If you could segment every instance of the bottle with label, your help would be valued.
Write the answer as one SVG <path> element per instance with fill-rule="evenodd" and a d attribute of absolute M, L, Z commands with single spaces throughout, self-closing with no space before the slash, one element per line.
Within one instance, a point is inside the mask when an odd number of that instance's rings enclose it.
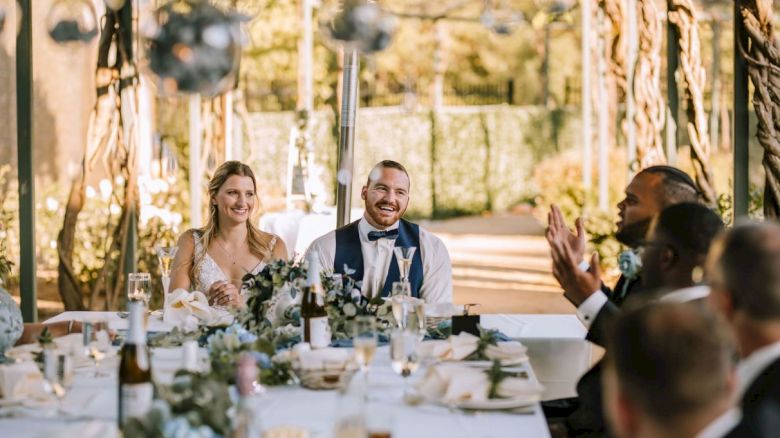
<path fill-rule="evenodd" d="M 324 348 L 330 345 L 331 339 L 331 334 L 325 300 L 325 295 L 321 286 L 320 269 L 318 258 L 316 252 L 312 251 L 307 255 L 307 266 L 308 272 L 306 284 L 303 291 L 300 315 L 301 317 L 302 341 L 310 344 L 311 348 Z"/>
<path fill-rule="evenodd" d="M 149 353 L 147 347 L 144 321 L 145 307 L 142 301 L 129 301 L 128 305 L 129 315 L 129 328 L 127 337 L 120 353 L 120 363 L 118 376 L 119 386 L 119 412 L 118 418 L 120 430 L 129 418 L 145 416 L 152 406 L 154 391 Z"/>

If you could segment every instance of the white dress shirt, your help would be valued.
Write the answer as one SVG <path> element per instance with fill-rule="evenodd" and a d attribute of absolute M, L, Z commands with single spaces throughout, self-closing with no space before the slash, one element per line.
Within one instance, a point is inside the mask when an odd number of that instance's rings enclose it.
<path fill-rule="evenodd" d="M 740 422 L 742 417 L 741 410 L 738 408 L 731 408 L 718 417 L 698 433 L 694 438 L 721 438 L 728 434 Z"/>
<path fill-rule="evenodd" d="M 741 400 L 749 387 L 759 375 L 759 374 L 780 357 L 780 342 L 775 342 L 754 352 L 737 364 L 737 400 Z"/>
<path fill-rule="evenodd" d="M 452 302 L 452 270 L 448 251 L 440 239 L 420 226 L 419 231 L 420 246 L 417 250 L 421 255 L 423 271 L 423 281 L 419 296 L 428 303 Z M 393 258 L 393 248 L 396 240 L 381 238 L 375 241 L 370 241 L 367 234 L 371 231 L 380 231 L 369 224 L 364 216 L 359 222 L 358 227 L 361 245 L 364 272 L 362 292 L 367 298 L 380 295 Z M 326 272 L 332 272 L 336 250 L 336 234 L 334 230 L 315 240 L 306 252 L 314 251 L 318 253 L 320 264 Z M 398 222 L 387 229 L 395 229 L 399 226 Z"/>
<path fill-rule="evenodd" d="M 608 300 L 608 296 L 599 289 L 589 297 L 578 307 L 576 312 L 577 316 L 585 327 L 589 329 L 593 321 L 601 310 Z M 678 289 L 663 296 L 659 300 L 663 302 L 671 302 L 682 303 L 704 298 L 710 294 L 710 287 L 703 285 L 699 285 L 686 288 Z"/>

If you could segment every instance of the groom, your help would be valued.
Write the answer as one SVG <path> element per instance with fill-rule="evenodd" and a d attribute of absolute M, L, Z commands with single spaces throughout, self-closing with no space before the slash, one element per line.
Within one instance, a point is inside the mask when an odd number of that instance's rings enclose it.
<path fill-rule="evenodd" d="M 328 233 L 313 242 L 308 251 L 315 251 L 318 255 L 321 266 L 336 273 L 345 274 L 345 267 L 356 272 L 348 274 L 357 281 L 362 281 L 362 294 L 367 297 L 389 296 L 393 282 L 400 281 L 400 274 L 393 247 L 416 247 L 409 275 L 412 296 L 424 299 L 427 303 L 452 302 L 452 280 L 450 259 L 446 248 L 441 240 L 418 225 L 402 219 L 409 202 L 410 178 L 404 166 L 394 161 L 386 160 L 376 164 L 369 174 L 367 184 L 362 188 L 361 196 L 365 204 L 365 214 L 360 220 Z"/>

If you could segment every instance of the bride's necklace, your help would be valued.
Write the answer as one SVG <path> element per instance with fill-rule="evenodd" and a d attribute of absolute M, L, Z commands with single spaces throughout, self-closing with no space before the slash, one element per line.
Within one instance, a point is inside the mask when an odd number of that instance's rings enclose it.
<path fill-rule="evenodd" d="M 237 263 L 236 259 L 232 252 L 229 251 L 225 246 L 221 244 L 220 240 L 217 236 L 214 240 L 224 253 L 231 259 L 232 265 L 235 265 L 234 266 L 238 264 L 241 269 L 248 273 L 249 271 L 241 264 Z"/>

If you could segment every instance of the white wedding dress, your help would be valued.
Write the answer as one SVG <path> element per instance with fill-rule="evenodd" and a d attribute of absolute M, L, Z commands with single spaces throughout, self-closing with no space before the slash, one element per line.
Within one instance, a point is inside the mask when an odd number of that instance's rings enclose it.
<path fill-rule="evenodd" d="M 192 286 L 193 290 L 197 290 L 207 294 L 212 284 L 218 281 L 231 281 L 223 271 L 209 254 L 205 252 L 200 268 Z M 195 246 L 194 260 L 198 260 L 205 250 L 202 244 L 200 235 L 196 232 L 193 235 Z M 249 272 L 254 275 L 261 271 L 266 265 L 265 261 L 261 261 Z M 273 250 L 277 242 L 277 236 L 274 236 L 270 242 L 270 249 Z M 241 295 L 243 296 L 246 292 L 242 285 Z"/>

